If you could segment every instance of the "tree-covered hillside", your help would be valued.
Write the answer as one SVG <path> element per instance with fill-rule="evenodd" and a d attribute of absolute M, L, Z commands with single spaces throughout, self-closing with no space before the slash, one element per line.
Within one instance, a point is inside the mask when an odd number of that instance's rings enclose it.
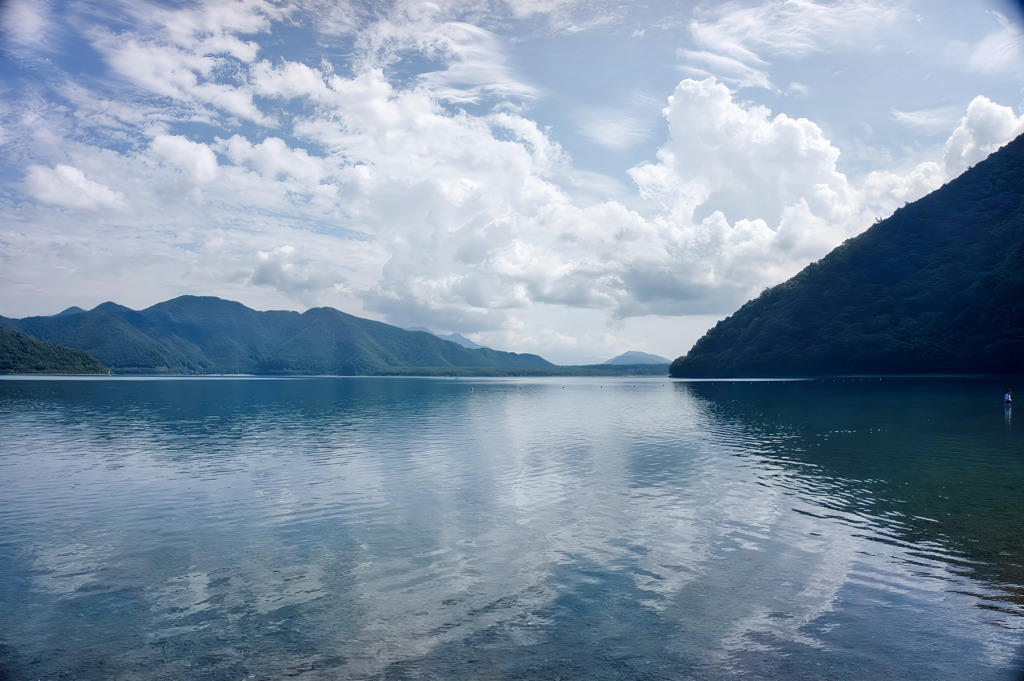
<path fill-rule="evenodd" d="M 212 297 L 184 296 L 137 311 L 112 303 L 104 303 L 90 311 L 21 319 L 0 318 L 0 324 L 43 340 L 88 351 L 117 373 L 174 374 L 326 374 L 359 375 L 389 373 L 411 367 L 548 367 L 552 364 L 535 355 L 500 352 L 488 349 L 471 350 L 424 332 L 410 332 L 393 326 L 352 316 L 331 308 L 314 308 L 303 313 L 283 311 L 257 312 L 241 304 Z"/>
<path fill-rule="evenodd" d="M 686 355 L 674 361 L 669 372 L 676 377 L 799 376 L 807 375 L 944 373 L 985 374 L 1024 373 L 1024 137 L 1020 137 L 942 188 L 901 209 L 782 284 L 769 289 L 708 331 Z"/>
<path fill-rule="evenodd" d="M 6 328 L 0 327 L 0 374 L 107 374 L 107 369 L 94 358 L 85 352 L 40 341 L 22 333 Z"/>

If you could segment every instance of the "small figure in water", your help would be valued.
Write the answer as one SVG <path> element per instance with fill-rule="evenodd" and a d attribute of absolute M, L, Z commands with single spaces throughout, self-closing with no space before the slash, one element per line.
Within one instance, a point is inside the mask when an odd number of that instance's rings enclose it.
<path fill-rule="evenodd" d="M 1009 389 L 1008 388 L 1004 397 L 1004 403 L 1008 405 L 1012 403 L 1012 399 L 1011 390 Z"/>

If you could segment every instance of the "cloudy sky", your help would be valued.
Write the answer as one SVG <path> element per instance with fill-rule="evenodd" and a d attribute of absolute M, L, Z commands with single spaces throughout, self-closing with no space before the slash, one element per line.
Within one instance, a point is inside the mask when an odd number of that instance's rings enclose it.
<path fill-rule="evenodd" d="M 217 295 L 262 310 L 328 306 L 395 325 L 461 333 L 492 348 L 537 353 L 560 364 L 600 361 L 630 349 L 677 357 L 719 319 L 910 200 L 921 197 L 1024 131 L 1024 38 L 1019 3 L 994 0 L 870 0 L 746 2 L 623 2 L 619 0 L 292 0 L 218 0 L 189 2 L 1 0 L 0 22 L 0 316 L 50 315 L 74 304 L 88 309 L 108 299 L 138 309 L 184 294 Z"/>

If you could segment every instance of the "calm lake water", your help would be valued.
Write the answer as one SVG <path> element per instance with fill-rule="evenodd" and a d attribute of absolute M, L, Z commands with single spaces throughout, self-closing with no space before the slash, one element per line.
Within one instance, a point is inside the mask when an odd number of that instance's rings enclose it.
<path fill-rule="evenodd" d="M 664 379 L 438 379 L 342 378 L 256 379 L 0 379 L 0 675 L 2 679 L 777 679 L 1020 679 L 1024 661 L 1024 411 L 1015 418 L 1001 403 L 1006 384 L 980 380 L 681 382 Z"/>

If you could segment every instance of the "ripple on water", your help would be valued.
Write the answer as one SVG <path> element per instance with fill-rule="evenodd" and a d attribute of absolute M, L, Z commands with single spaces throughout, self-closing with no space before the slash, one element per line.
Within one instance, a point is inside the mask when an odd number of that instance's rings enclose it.
<path fill-rule="evenodd" d="M 0 575 L 13 588 L 0 594 L 0 622 L 6 634 L 0 664 L 33 677 L 150 678 L 297 676 L 304 678 L 820 678 L 819 672 L 847 678 L 1001 678 L 1013 666 L 1024 580 L 1018 522 L 1023 480 L 1019 439 L 1008 436 L 1002 416 L 987 430 L 983 414 L 943 418 L 932 387 L 925 392 L 931 412 L 893 409 L 877 394 L 831 394 L 814 385 L 697 387 L 651 381 L 341 381 L 114 382 L 0 389 L 0 544 Z"/>

